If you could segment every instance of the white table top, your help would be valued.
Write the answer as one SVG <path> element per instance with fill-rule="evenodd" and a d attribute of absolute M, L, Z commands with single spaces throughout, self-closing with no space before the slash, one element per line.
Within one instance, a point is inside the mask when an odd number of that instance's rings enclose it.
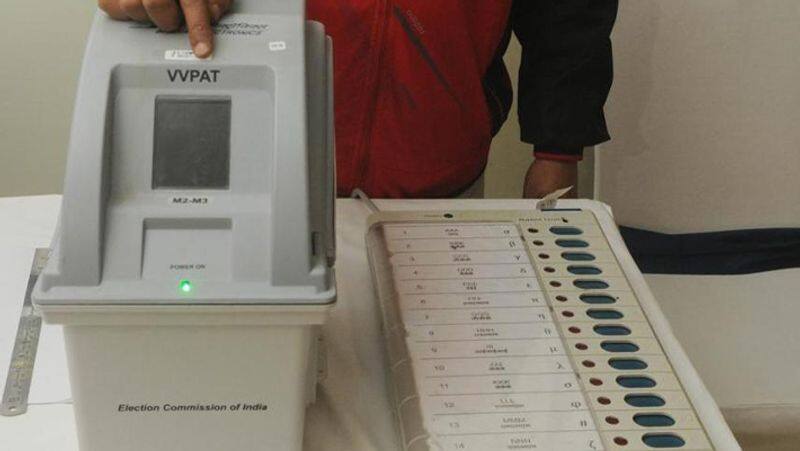
<path fill-rule="evenodd" d="M 305 450 L 382 451 L 397 449 L 397 442 L 385 384 L 383 353 L 377 306 L 374 300 L 364 245 L 366 220 L 370 212 L 361 202 L 341 199 L 337 205 L 338 260 L 337 265 L 338 303 L 324 329 L 328 355 L 328 377 L 319 389 L 317 402 L 307 411 Z M 28 413 L 17 417 L 0 417 L 0 450 L 31 451 L 77 451 L 77 447 L 62 337 L 59 327 L 44 325 L 35 368 Z M 0 199 L 0 381 L 5 381 L 7 358 L 11 351 L 33 250 L 37 247 L 47 247 L 55 225 L 60 199 L 59 195 Z M 382 209 L 513 209 L 534 208 L 535 202 L 523 200 L 394 200 L 376 202 Z M 564 206 L 579 206 L 580 201 L 567 201 Z"/>

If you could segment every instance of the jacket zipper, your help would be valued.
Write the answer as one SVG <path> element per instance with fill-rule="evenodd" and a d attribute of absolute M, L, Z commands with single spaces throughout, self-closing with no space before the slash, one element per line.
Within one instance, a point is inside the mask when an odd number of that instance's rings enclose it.
<path fill-rule="evenodd" d="M 376 18 L 370 41 L 373 49 L 373 62 L 367 77 L 370 93 L 368 97 L 367 106 L 364 111 L 363 133 L 359 142 L 359 147 L 355 153 L 354 169 L 354 187 L 364 188 L 367 177 L 367 171 L 369 164 L 369 156 L 375 115 L 379 98 L 380 85 L 379 80 L 384 50 L 384 44 L 389 15 L 389 0 L 377 0 L 376 11 Z"/>

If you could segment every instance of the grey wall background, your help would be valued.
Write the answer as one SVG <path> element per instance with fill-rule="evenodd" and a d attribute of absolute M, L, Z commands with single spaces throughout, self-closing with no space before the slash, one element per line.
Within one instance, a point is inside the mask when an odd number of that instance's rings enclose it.
<path fill-rule="evenodd" d="M 0 196 L 52 193 L 61 192 L 66 146 L 77 77 L 94 4 L 89 1 L 46 1 L 4 0 L 3 26 L 0 32 L 0 121 Z"/>
<path fill-rule="evenodd" d="M 790 0 L 623 0 L 615 33 L 616 80 L 607 110 L 614 140 L 598 152 L 598 198 L 611 204 L 620 223 L 673 232 L 771 226 L 800 226 L 800 1 Z"/>

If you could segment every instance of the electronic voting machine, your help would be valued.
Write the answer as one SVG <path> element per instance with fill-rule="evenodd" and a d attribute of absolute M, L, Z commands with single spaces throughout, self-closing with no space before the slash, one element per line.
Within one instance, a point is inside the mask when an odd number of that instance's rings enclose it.
<path fill-rule="evenodd" d="M 331 45 L 321 24 L 305 21 L 305 4 L 299 0 L 237 0 L 234 12 L 215 26 L 217 52 L 211 61 L 193 58 L 185 33 L 165 34 L 139 24 L 114 22 L 101 13 L 96 16 L 85 55 L 72 126 L 61 215 L 49 263 L 40 276 L 33 295 L 47 322 L 63 325 L 81 451 L 168 450 L 301 450 L 306 403 L 314 399 L 317 376 L 317 334 L 335 300 L 333 213 L 334 180 L 333 171 Z"/>
<path fill-rule="evenodd" d="M 373 216 L 366 241 L 375 285 L 381 304 L 390 394 L 404 451 L 618 450 L 735 450 L 740 449 L 714 402 L 683 351 L 625 247 L 608 211 L 601 203 L 585 201 L 582 209 L 506 211 L 381 212 Z"/>

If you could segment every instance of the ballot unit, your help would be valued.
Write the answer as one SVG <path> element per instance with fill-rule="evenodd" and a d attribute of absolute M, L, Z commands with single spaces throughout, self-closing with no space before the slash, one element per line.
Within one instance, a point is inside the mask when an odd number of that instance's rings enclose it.
<path fill-rule="evenodd" d="M 739 449 L 727 425 L 674 336 L 602 204 L 592 203 L 592 208 L 580 210 L 381 212 L 372 217 L 367 243 L 376 291 L 381 305 L 390 393 L 404 450 L 625 450 L 680 449 L 684 450 Z"/>

